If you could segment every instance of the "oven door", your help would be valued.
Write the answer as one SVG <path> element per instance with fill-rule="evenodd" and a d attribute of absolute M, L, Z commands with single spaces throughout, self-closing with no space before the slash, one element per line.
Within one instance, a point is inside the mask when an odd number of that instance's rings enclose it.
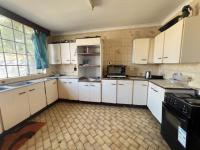
<path fill-rule="evenodd" d="M 172 108 L 164 103 L 163 102 L 162 116 L 161 133 L 163 137 L 171 148 L 174 150 L 186 150 L 187 148 L 187 127 L 188 125 L 187 118 L 183 116 L 177 112 Z"/>

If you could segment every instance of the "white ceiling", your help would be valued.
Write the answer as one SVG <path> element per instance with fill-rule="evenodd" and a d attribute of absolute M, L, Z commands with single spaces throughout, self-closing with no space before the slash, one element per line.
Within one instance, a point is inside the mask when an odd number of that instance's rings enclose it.
<path fill-rule="evenodd" d="M 0 5 L 46 28 L 50 30 L 54 33 L 65 33 L 99 29 L 108 28 L 115 28 L 129 26 L 158 25 L 178 7 L 184 3 L 189 0 L 94 0 L 96 6 L 93 11 L 90 6 L 88 0 L 0 0 Z"/>

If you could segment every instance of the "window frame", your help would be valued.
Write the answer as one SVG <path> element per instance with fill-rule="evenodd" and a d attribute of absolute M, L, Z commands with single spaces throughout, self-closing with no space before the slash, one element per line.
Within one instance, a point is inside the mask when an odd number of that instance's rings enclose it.
<path fill-rule="evenodd" d="M 34 53 L 30 53 L 30 50 L 28 50 L 27 45 L 31 43 L 27 42 L 29 41 L 28 37 L 30 38 L 32 35 L 28 32 L 26 31 L 26 27 L 29 28 L 34 29 L 31 27 L 29 27 L 22 23 L 18 22 L 3 15 L 0 15 L 10 20 L 11 22 L 11 26 L 2 25 L 4 24 L 0 23 L 0 25 L 4 28 L 11 29 L 12 35 L 13 37 L 11 41 L 11 39 L 7 39 L 2 36 L 1 31 L 0 34 L 0 45 L 2 49 L 2 52 L 0 52 L 3 56 L 3 58 L 4 64 L 0 64 L 0 67 L 4 67 L 5 69 L 5 76 L 0 77 L 0 79 L 16 78 L 29 76 L 31 75 L 35 75 L 43 73 L 44 74 L 46 73 L 46 69 L 36 69 L 35 67 L 35 73 L 34 70 L 32 73 L 30 68 L 34 66 L 36 67 L 36 65 L 31 65 L 29 61 L 29 57 L 33 57 L 34 59 Z M 16 64 L 13 64 L 15 65 L 9 64 L 8 66 L 6 58 L 6 54 L 10 54 L 10 55 L 14 54 L 16 57 Z M 5 52 L 4 43 L 5 42 L 12 42 L 13 46 L 13 51 L 11 52 Z M 17 70 L 17 74 L 15 75 L 9 75 L 8 68 L 8 67 L 12 67 L 10 66 L 16 66 Z M 17 32 L 21 34 L 23 34 L 23 41 L 25 42 L 20 42 L 16 40 L 16 34 Z M 17 49 L 17 44 L 23 44 L 24 50 L 25 50 L 24 53 L 20 53 Z M 24 56 L 24 57 L 26 61 L 26 64 L 19 64 L 19 55 Z M 18 23 L 21 24 L 22 28 L 22 30 L 18 30 L 14 27 L 14 23 Z M 20 71 L 20 67 L 25 67 L 26 69 L 26 74 Z"/>

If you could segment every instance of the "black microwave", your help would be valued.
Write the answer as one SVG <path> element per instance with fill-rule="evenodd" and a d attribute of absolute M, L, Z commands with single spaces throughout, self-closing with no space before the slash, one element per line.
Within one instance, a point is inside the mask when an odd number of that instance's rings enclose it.
<path fill-rule="evenodd" d="M 126 66 L 122 65 L 108 65 L 107 68 L 107 77 L 126 77 Z"/>

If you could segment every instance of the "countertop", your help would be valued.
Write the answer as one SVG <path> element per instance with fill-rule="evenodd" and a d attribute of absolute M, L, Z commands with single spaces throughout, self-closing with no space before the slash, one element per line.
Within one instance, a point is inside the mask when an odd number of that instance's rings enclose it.
<path fill-rule="evenodd" d="M 175 83 L 173 83 L 169 80 L 151 79 L 146 79 L 143 77 L 128 77 L 126 78 L 121 79 L 119 78 L 103 78 L 102 80 L 135 80 L 144 81 L 148 81 L 157 85 L 165 89 L 184 89 L 189 90 L 194 89 L 191 87 L 186 85 Z M 0 88 L 6 88 L 2 90 L 0 90 L 0 93 L 3 92 L 11 90 L 18 88 L 29 86 L 42 82 L 43 82 L 54 79 L 78 79 L 78 77 L 76 76 L 49 76 L 51 77 L 46 77 L 38 79 L 31 80 L 25 81 L 14 83 L 9 84 L 5 85 L 0 85 Z M 30 82 L 27 84 L 15 86 L 12 85 L 19 83 L 24 83 L 26 82 Z M 89 82 L 86 80 L 82 80 L 78 82 Z M 98 81 L 94 81 L 92 82 L 96 82 Z M 101 80 L 100 81 L 97 82 L 101 82 Z"/>
<path fill-rule="evenodd" d="M 193 89 L 193 88 L 187 85 L 186 85 L 179 83 L 174 83 L 169 80 L 149 80 L 150 82 L 159 86 L 165 89 L 184 89 L 189 90 Z"/>

